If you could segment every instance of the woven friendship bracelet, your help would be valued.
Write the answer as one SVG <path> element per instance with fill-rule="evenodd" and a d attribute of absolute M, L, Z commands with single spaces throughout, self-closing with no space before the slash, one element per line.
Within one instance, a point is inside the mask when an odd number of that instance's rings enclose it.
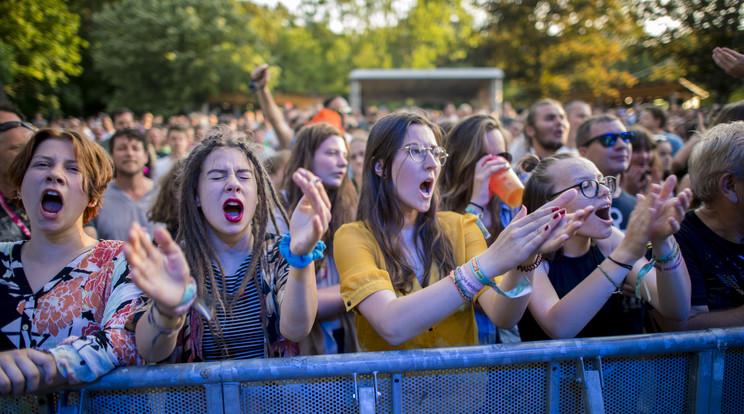
<path fill-rule="evenodd" d="M 612 294 L 621 294 L 622 292 L 621 286 L 617 284 L 601 266 L 601 265 L 596 266 L 605 277 L 615 288 L 615 289 Z"/>

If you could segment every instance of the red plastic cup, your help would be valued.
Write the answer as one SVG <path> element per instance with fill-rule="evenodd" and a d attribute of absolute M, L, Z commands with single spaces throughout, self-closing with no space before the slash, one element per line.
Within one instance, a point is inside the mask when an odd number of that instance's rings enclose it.
<path fill-rule="evenodd" d="M 489 190 L 491 195 L 495 194 L 510 207 L 516 207 L 521 206 L 524 189 L 524 187 L 516 173 L 513 169 L 509 168 L 497 172 L 491 176 L 489 183 Z"/>

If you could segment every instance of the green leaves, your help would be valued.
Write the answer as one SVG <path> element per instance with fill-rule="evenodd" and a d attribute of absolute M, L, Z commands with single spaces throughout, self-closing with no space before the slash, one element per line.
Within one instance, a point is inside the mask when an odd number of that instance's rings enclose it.
<path fill-rule="evenodd" d="M 94 41 L 93 56 L 96 66 L 116 90 L 109 107 L 126 106 L 138 112 L 148 111 L 169 114 L 192 110 L 221 93 L 245 89 L 250 80 L 251 63 L 255 61 L 252 41 L 255 37 L 249 25 L 249 17 L 238 9 L 233 0 L 159 0 L 144 2 L 136 0 L 123 0 L 93 15 L 93 20 L 96 26 L 92 34 Z"/>

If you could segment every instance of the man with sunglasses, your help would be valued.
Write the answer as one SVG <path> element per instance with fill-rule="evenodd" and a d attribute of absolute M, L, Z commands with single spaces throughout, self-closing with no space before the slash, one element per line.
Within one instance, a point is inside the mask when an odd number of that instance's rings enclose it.
<path fill-rule="evenodd" d="M 599 115 L 590 118 L 580 125 L 576 135 L 576 143 L 580 155 L 592 161 L 603 175 L 617 177 L 627 170 L 631 159 L 634 134 L 628 131 L 620 120 L 612 115 Z M 634 197 L 624 192 L 619 186 L 614 194 L 610 213 L 613 220 L 613 225 L 624 231 L 630 214 L 635 207 L 636 201 Z"/>
<path fill-rule="evenodd" d="M 15 157 L 24 147 L 35 131 L 35 127 L 23 121 L 23 117 L 19 110 L 10 104 L 2 104 L 0 108 L 0 169 L 0 194 L 0 242 L 16 241 L 30 238 L 30 226 L 26 213 L 17 197 L 16 190 L 9 181 L 7 170 Z"/>

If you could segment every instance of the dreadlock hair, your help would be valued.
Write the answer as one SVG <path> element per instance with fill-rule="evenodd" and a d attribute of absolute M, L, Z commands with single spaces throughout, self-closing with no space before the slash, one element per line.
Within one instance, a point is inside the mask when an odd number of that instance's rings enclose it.
<path fill-rule="evenodd" d="M 301 167 L 314 172 L 314 156 L 320 146 L 329 138 L 333 136 L 340 137 L 344 142 L 348 157 L 349 147 L 340 130 L 324 121 L 305 126 L 299 131 L 289 159 L 286 164 L 282 187 L 286 192 L 287 203 L 285 207 L 288 212 L 293 212 L 303 195 L 302 190 L 293 182 L 292 173 Z M 321 238 L 327 246 L 327 252 L 333 252 L 333 236 L 341 225 L 353 221 L 357 206 L 357 193 L 347 170 L 338 188 L 330 188 L 324 185 L 331 204 L 331 220 L 327 231 Z M 321 268 L 316 265 L 316 269 Z"/>
<path fill-rule="evenodd" d="M 442 171 L 441 182 L 442 208 L 464 214 L 473 193 L 473 179 L 478 160 L 489 154 L 487 149 L 486 134 L 491 131 L 496 130 L 503 136 L 505 146 L 507 150 L 510 139 L 510 133 L 505 130 L 497 119 L 490 115 L 474 115 L 464 119 L 455 125 L 444 138 L 444 147 L 449 154 L 448 160 Z M 491 236 L 487 242 L 490 246 L 505 227 L 501 220 L 502 200 L 495 194 L 484 207 L 489 211 L 491 219 L 491 225 L 489 229 Z"/>
<path fill-rule="evenodd" d="M 400 112 L 387 115 L 376 122 L 369 135 L 364 162 L 362 191 L 357 217 L 370 229 L 381 249 L 387 270 L 394 288 L 402 292 L 409 292 L 412 288 L 416 276 L 413 268 L 403 253 L 400 231 L 403 227 L 405 218 L 401 213 L 401 207 L 393 181 L 392 167 L 393 161 L 397 154 L 408 158 L 408 154 L 400 153 L 399 149 L 403 144 L 409 127 L 415 124 L 430 128 L 433 132 L 437 143 L 441 143 L 442 134 L 440 128 L 418 113 L 410 112 Z M 418 235 L 416 250 L 424 266 L 424 277 L 421 284 L 423 288 L 429 285 L 431 263 L 435 260 L 439 267 L 440 279 L 456 267 L 453 247 L 437 218 L 438 205 L 440 197 L 439 190 L 435 187 L 429 210 L 418 215 L 414 224 L 414 234 Z M 382 172 L 379 176 L 375 170 L 375 165 L 379 162 L 382 166 Z"/>
<path fill-rule="evenodd" d="M 258 261 L 262 259 L 266 248 L 265 237 L 267 224 L 269 219 L 276 225 L 275 209 L 280 212 L 284 220 L 288 220 L 285 212 L 252 143 L 241 133 L 232 131 L 225 127 L 218 126 L 210 131 L 207 136 L 190 154 L 186 160 L 181 173 L 179 226 L 176 239 L 182 247 L 193 276 L 196 281 L 198 298 L 202 298 L 213 315 L 217 305 L 227 314 L 232 313 L 232 308 L 242 295 L 249 283 L 253 282 L 254 287 L 260 292 L 260 281 L 257 272 Z M 215 263 L 221 275 L 222 286 L 226 286 L 225 273 L 218 256 L 208 237 L 211 231 L 207 221 L 197 201 L 198 185 L 204 162 L 213 151 L 220 148 L 234 148 L 242 151 L 252 166 L 257 188 L 257 203 L 251 226 L 252 243 L 251 252 L 253 258 L 236 293 L 232 296 L 222 291 L 216 292 L 206 290 L 207 283 L 213 288 L 218 286 L 211 263 Z M 212 318 L 209 326 L 218 342 L 224 356 L 229 358 L 217 318 Z M 261 314 L 266 314 L 265 304 L 261 300 Z M 267 333 L 264 326 L 264 337 L 267 338 Z M 206 203 L 211 200 L 201 200 Z M 263 269 L 269 268 L 262 265 Z"/>

